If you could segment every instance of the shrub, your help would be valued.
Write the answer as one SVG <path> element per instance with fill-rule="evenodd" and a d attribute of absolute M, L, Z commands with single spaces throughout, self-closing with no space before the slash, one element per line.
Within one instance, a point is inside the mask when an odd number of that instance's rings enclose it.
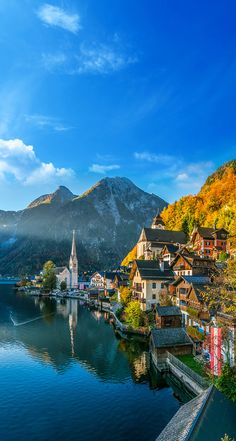
<path fill-rule="evenodd" d="M 125 312 L 126 323 L 130 325 L 130 326 L 134 328 L 138 328 L 142 323 L 142 318 L 143 314 L 140 307 L 140 303 L 137 301 L 131 301 L 126 307 L 124 312 Z"/>

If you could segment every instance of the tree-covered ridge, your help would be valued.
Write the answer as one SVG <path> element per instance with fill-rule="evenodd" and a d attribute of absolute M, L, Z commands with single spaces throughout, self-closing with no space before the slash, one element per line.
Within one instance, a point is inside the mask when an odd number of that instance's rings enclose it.
<path fill-rule="evenodd" d="M 188 234 L 190 234 L 195 224 L 207 227 L 227 228 L 231 235 L 236 235 L 236 159 L 224 164 L 214 173 L 208 178 L 198 194 L 194 196 L 190 195 L 183 197 L 163 210 L 162 217 L 166 225 L 166 228 L 178 230 L 182 229 Z"/>

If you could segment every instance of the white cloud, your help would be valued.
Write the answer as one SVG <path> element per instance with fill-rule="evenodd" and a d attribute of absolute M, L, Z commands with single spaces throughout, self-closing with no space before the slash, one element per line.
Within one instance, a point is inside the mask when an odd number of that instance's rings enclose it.
<path fill-rule="evenodd" d="M 61 178 L 70 177 L 74 174 L 72 169 L 60 168 L 55 167 L 52 163 L 44 163 L 42 162 L 38 168 L 37 168 L 26 178 L 25 183 L 26 185 L 30 185 L 42 182 L 46 183 L 44 182 L 50 181 L 55 178 Z"/>
<path fill-rule="evenodd" d="M 81 29 L 80 23 L 80 18 L 78 14 L 73 14 L 66 11 L 66 10 L 59 7 L 48 4 L 43 4 L 37 12 L 38 17 L 43 21 L 43 23 L 49 26 L 58 27 L 68 31 L 75 34 Z"/>
<path fill-rule="evenodd" d="M 89 167 L 89 171 L 92 172 L 100 174 L 106 174 L 106 172 L 107 172 L 120 169 L 120 166 L 115 164 L 113 165 L 105 165 L 93 164 Z"/>
<path fill-rule="evenodd" d="M 60 119 L 53 117 L 44 115 L 34 114 L 32 115 L 25 115 L 25 121 L 38 127 L 43 129 L 44 128 L 50 128 L 55 131 L 60 131 L 58 132 L 67 131 L 73 129 L 73 127 L 72 126 L 68 126 L 60 121 Z"/>
<path fill-rule="evenodd" d="M 167 165 L 172 163 L 177 159 L 170 155 L 156 154 L 154 154 L 147 151 L 143 151 L 145 152 L 135 152 L 134 155 L 135 159 L 142 161 L 145 161 L 153 163 L 165 164 Z"/>
<path fill-rule="evenodd" d="M 98 74 L 103 74 L 103 75 L 119 71 L 123 69 L 129 65 L 137 62 L 137 57 L 128 55 L 125 50 L 114 44 L 112 46 L 97 43 L 90 45 L 81 44 L 77 52 L 71 52 L 43 53 L 41 59 L 41 65 L 50 72 L 61 71 L 69 75 Z"/>
<path fill-rule="evenodd" d="M 108 73 L 118 71 L 130 64 L 137 62 L 137 58 L 127 55 L 120 50 L 103 44 L 95 44 L 91 46 L 81 45 L 79 54 L 76 57 L 77 63 L 77 67 L 76 72 L 81 74 L 85 73 L 89 73 L 108 74 Z"/>
<path fill-rule="evenodd" d="M 183 182 L 181 181 L 185 181 L 189 179 L 189 175 L 187 173 L 183 172 L 181 173 L 179 173 L 176 177 L 176 181 Z"/>
<path fill-rule="evenodd" d="M 53 163 L 46 163 L 41 161 L 36 155 L 33 146 L 24 144 L 24 143 L 21 139 L 6 140 L 0 139 L 0 178 L 6 180 L 13 177 L 15 180 L 25 185 L 30 185 L 41 182 L 50 181 L 60 178 L 67 178 L 73 176 L 74 173 L 72 169 L 63 167 L 61 168 L 56 167 Z"/>

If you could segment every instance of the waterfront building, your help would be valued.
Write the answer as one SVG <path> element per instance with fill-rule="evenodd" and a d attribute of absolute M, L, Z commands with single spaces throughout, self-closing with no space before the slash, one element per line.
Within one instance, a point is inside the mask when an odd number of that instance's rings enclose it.
<path fill-rule="evenodd" d="M 114 289 L 114 281 L 117 273 L 116 272 L 102 271 L 97 271 L 91 276 L 90 283 L 90 288 L 96 288 L 100 290 L 110 290 Z"/>
<path fill-rule="evenodd" d="M 78 287 L 78 262 L 76 250 L 75 233 L 73 229 L 72 246 L 71 253 L 69 263 L 69 270 L 67 266 L 60 267 L 56 267 L 55 270 L 56 277 L 57 281 L 57 288 L 59 289 L 61 285 L 62 281 L 66 283 L 66 288 L 69 289 L 77 289 Z"/>
<path fill-rule="evenodd" d="M 168 294 L 168 285 L 174 280 L 174 275 L 167 262 L 156 260 L 134 260 L 130 275 L 130 279 L 132 283 L 132 289 L 133 297 L 139 300 L 141 304 L 142 310 L 149 310 L 153 308 L 160 300 L 160 294 Z"/>
<path fill-rule="evenodd" d="M 70 259 L 69 263 L 70 277 L 70 288 L 73 289 L 77 289 L 78 287 L 78 262 L 76 249 L 75 234 L 75 230 L 73 230 L 72 246 Z"/>
<path fill-rule="evenodd" d="M 183 327 L 179 327 L 175 328 L 169 327 L 171 328 L 158 328 L 151 331 L 150 343 L 150 347 L 152 355 L 156 360 L 160 360 L 166 357 L 166 353 L 167 351 L 175 355 L 179 355 L 192 354 L 193 350 L 193 343 L 191 339 Z"/>
<path fill-rule="evenodd" d="M 55 272 L 57 283 L 57 288 L 60 289 L 61 283 L 64 282 L 66 283 L 66 287 L 68 290 L 71 286 L 71 275 L 69 269 L 65 266 L 61 267 L 57 267 L 55 268 Z"/>

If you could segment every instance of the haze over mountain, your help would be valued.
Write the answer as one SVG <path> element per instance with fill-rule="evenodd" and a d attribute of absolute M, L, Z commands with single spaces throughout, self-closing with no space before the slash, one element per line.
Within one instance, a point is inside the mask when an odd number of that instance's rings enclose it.
<path fill-rule="evenodd" d="M 86 192 L 80 196 L 73 195 L 66 187 L 60 186 L 54 193 L 41 196 L 29 204 L 27 208 L 18 212 L 10 211 L 0 211 L 0 274 L 31 274 L 40 270 L 46 260 L 51 259 L 58 265 L 68 264 L 72 233 L 73 228 L 77 233 L 77 248 L 80 270 L 111 268 L 119 263 L 130 248 L 137 239 L 142 227 L 149 224 L 158 209 L 162 210 L 167 204 L 164 200 L 153 194 L 146 193 L 135 185 L 127 178 L 104 178 Z"/>

